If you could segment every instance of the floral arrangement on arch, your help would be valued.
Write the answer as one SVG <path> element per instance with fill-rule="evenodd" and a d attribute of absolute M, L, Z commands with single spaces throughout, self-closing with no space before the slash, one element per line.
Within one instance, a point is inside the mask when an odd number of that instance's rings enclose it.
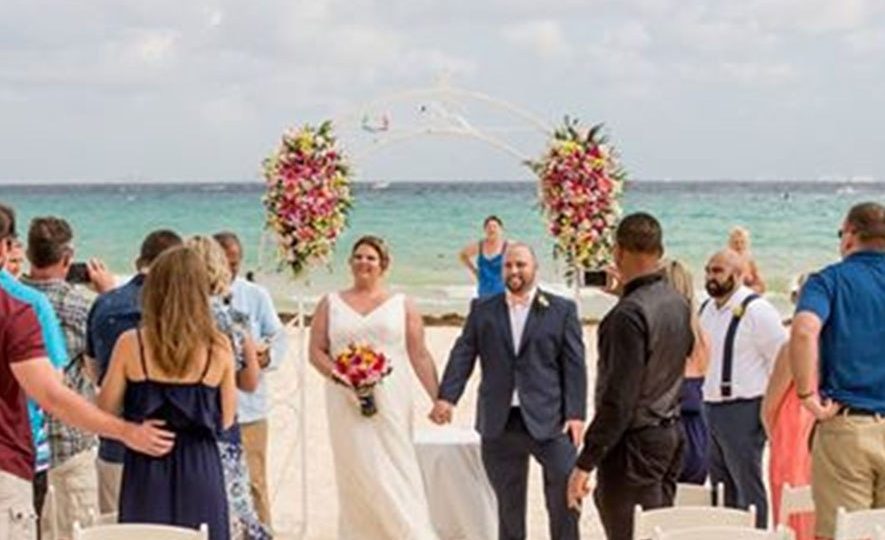
<path fill-rule="evenodd" d="M 262 200 L 266 210 L 266 228 L 273 232 L 277 240 L 279 259 L 282 266 L 288 266 L 297 279 L 309 266 L 327 262 L 335 243 L 347 225 L 349 212 L 352 206 L 349 167 L 334 137 L 331 122 L 327 121 L 316 127 L 308 125 L 285 132 L 279 146 L 263 163 L 263 173 L 266 183 L 266 192 Z"/>
<path fill-rule="evenodd" d="M 582 130 L 577 120 L 566 117 L 562 126 L 556 129 L 546 152 L 540 160 L 528 163 L 539 178 L 540 207 L 548 222 L 548 230 L 555 239 L 554 257 L 565 259 L 569 278 L 577 269 L 600 268 L 611 262 L 615 227 L 622 213 L 619 201 L 627 175 L 619 162 L 618 155 L 602 133 L 602 124 L 598 124 L 587 130 Z"/>

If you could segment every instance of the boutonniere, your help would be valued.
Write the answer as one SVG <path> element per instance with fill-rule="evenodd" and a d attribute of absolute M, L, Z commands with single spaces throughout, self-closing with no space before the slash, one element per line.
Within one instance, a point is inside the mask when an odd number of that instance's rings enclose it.
<path fill-rule="evenodd" d="M 744 315 L 746 310 L 745 309 L 743 305 L 738 305 L 732 309 L 732 313 L 734 317 L 735 318 L 739 319 Z"/>
<path fill-rule="evenodd" d="M 541 293 L 539 293 L 537 297 L 537 302 L 541 307 L 546 308 L 550 306 L 549 300 L 546 296 Z"/>

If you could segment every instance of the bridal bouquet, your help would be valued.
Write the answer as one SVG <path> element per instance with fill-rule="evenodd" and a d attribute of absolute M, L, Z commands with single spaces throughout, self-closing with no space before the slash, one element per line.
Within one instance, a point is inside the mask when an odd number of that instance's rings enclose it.
<path fill-rule="evenodd" d="M 627 175 L 619 162 L 617 153 L 602 134 L 602 123 L 587 130 L 580 130 L 577 120 L 566 118 L 563 125 L 555 131 L 553 139 L 541 160 L 528 163 L 540 179 L 540 205 L 548 221 L 548 229 L 555 239 L 554 256 L 564 258 L 571 271 L 581 268 L 600 268 L 609 262 L 614 244 L 614 228 L 622 212 L 619 201 Z"/>
<path fill-rule="evenodd" d="M 282 263 L 288 265 L 296 278 L 312 263 L 326 261 L 345 226 L 352 203 L 349 167 L 337 144 L 330 121 L 316 127 L 308 125 L 301 128 L 287 131 L 283 136 L 280 146 L 263 162 L 263 172 L 266 183 L 266 193 L 263 198 L 266 214 L 266 227 L 275 233 Z"/>
<path fill-rule="evenodd" d="M 358 397 L 362 416 L 370 417 L 377 413 L 374 395 L 374 387 L 393 371 L 387 356 L 367 345 L 360 345 L 351 343 L 344 351 L 337 355 L 334 361 L 334 372 L 339 378 L 348 382 L 354 389 Z"/>

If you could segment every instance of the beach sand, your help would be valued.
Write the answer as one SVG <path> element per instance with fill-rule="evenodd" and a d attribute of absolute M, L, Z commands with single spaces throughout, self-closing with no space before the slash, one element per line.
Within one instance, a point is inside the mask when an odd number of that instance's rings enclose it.
<path fill-rule="evenodd" d="M 299 436 L 298 415 L 298 350 L 303 345 L 296 328 L 290 330 L 290 354 L 287 362 L 269 376 L 273 400 L 270 422 L 270 455 L 269 478 L 273 508 L 274 525 L 280 539 L 334 540 L 336 536 L 338 512 L 338 495 L 336 487 L 326 420 L 323 380 L 308 366 L 306 370 L 305 425 L 307 494 L 306 516 L 301 515 L 303 497 L 299 480 L 301 469 L 300 451 L 297 446 Z M 543 496 L 543 486 L 539 467 L 533 463 L 529 483 L 528 537 L 535 539 L 547 538 L 547 520 Z M 427 329 L 427 343 L 441 373 L 451 348 L 460 331 L 459 327 L 433 327 Z M 473 425 L 479 369 L 474 372 L 467 390 L 456 410 L 454 425 L 468 427 Z M 431 406 L 429 399 L 416 381 L 414 386 L 415 430 L 432 429 L 433 425 L 426 418 Z M 582 538 L 603 538 L 591 500 L 585 500 L 582 518 Z M 595 327 L 586 327 L 585 334 L 590 394 L 593 387 L 596 358 Z M 299 535 L 299 523 L 304 523 L 305 516 L 307 527 L 304 536 Z"/>

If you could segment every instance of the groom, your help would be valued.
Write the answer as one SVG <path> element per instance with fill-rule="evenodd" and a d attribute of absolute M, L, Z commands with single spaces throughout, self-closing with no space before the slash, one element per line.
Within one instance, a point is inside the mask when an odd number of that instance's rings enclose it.
<path fill-rule="evenodd" d="M 440 424 L 450 422 L 454 405 L 461 396 L 478 357 L 481 363 L 482 377 L 479 389 L 476 426 L 481 436 L 483 465 L 497 497 L 500 540 L 521 540 L 526 538 L 525 522 L 529 455 L 542 465 L 551 540 L 578 540 L 578 514 L 568 510 L 566 494 L 569 473 L 576 460 L 576 449 L 581 440 L 586 408 L 586 372 L 582 332 L 575 303 L 541 290 L 536 287 L 537 262 L 533 251 L 525 244 L 511 243 L 506 251 L 503 271 L 507 292 L 474 301 L 463 330 L 452 351 L 440 386 L 439 396 L 430 418 Z"/>

